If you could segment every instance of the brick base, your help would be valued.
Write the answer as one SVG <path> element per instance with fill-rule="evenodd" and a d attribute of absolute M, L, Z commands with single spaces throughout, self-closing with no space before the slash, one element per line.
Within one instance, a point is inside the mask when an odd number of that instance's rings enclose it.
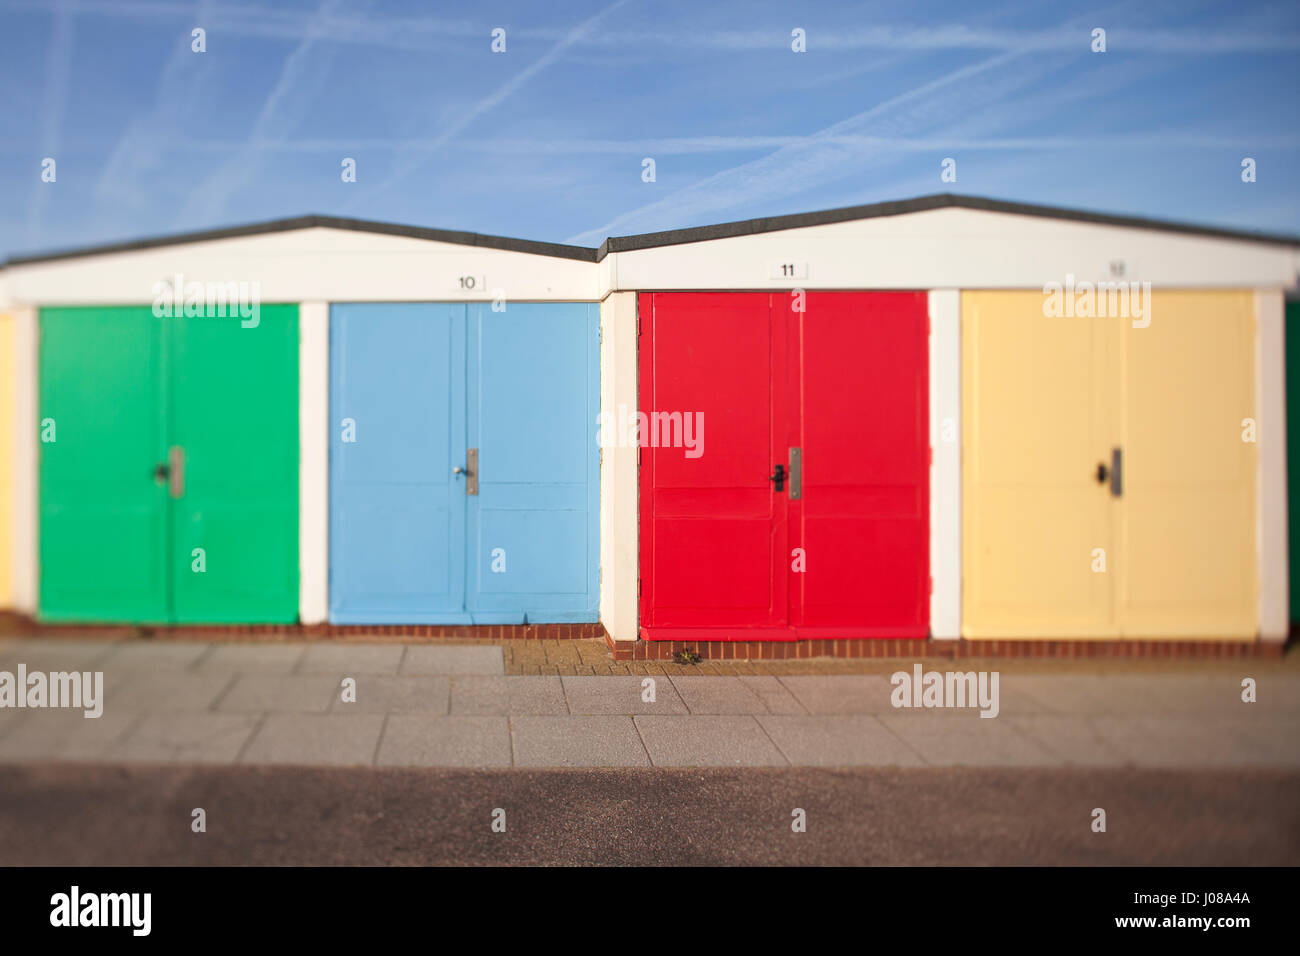
<path fill-rule="evenodd" d="M 820 657 L 893 659 L 900 658 L 937 659 L 996 658 L 1119 659 L 1282 658 L 1286 645 L 1281 643 L 1194 641 L 977 640 L 912 640 L 866 639 L 788 641 L 615 641 L 607 633 L 604 637 L 616 660 L 674 660 L 680 651 L 691 651 L 704 660 L 787 660 Z"/>
<path fill-rule="evenodd" d="M 235 640 L 262 640 L 270 642 L 296 640 L 329 640 L 412 641 L 456 638 L 489 641 L 529 639 L 568 640 L 601 638 L 606 634 L 601 623 L 506 625 L 300 625 L 188 625 L 158 626 L 43 624 L 27 616 L 9 612 L 0 612 L 0 635 L 62 636 L 85 635 L 108 638 L 150 637 L 157 639 L 196 639 L 208 641 Z"/>

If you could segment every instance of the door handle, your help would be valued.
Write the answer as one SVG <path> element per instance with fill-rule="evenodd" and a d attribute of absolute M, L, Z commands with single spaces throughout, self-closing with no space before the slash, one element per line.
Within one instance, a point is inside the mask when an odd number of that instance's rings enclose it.
<path fill-rule="evenodd" d="M 1110 474 L 1110 492 L 1113 497 L 1118 497 L 1122 496 L 1122 450 L 1117 447 L 1112 449 L 1112 460 Z"/>
<path fill-rule="evenodd" d="M 798 501 L 802 496 L 802 451 L 800 447 L 792 446 L 789 450 L 790 461 L 789 474 L 789 499 Z"/>
<path fill-rule="evenodd" d="M 465 469 L 466 479 L 466 496 L 477 496 L 479 488 L 478 477 L 478 459 L 479 449 L 470 447 L 467 451 L 467 464 Z"/>
<path fill-rule="evenodd" d="M 1096 481 L 1100 484 L 1105 484 L 1108 476 L 1108 470 L 1106 465 L 1103 461 L 1102 463 L 1098 463 L 1096 473 Z"/>
<path fill-rule="evenodd" d="M 153 471 L 153 478 L 155 482 L 160 484 L 167 481 L 169 473 L 169 469 L 166 462 L 161 462 L 156 465 Z"/>
<path fill-rule="evenodd" d="M 775 474 L 769 476 L 768 480 L 775 482 L 775 490 L 779 492 L 783 490 L 786 478 L 785 467 L 782 463 L 775 465 Z"/>
<path fill-rule="evenodd" d="M 185 495 L 185 466 L 186 460 L 185 451 L 182 446 L 172 446 L 169 451 L 169 462 L 167 468 L 167 472 L 169 476 L 169 494 L 174 499 L 179 499 Z"/>

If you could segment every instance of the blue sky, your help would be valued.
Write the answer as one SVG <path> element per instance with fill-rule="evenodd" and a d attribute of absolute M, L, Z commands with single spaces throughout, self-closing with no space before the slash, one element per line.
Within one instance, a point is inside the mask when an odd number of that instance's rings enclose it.
<path fill-rule="evenodd" d="M 1131 3 L 729 2 L 606 0 L 542 3 L 262 0 L 239 2 L 0 0 L 0 256 L 317 213 L 592 245 L 620 235 L 954 191 L 993 197 L 1292 233 L 1300 232 L 1300 4 L 1146 0 Z M 56 158 L 57 183 L 41 183 L 42 158 Z M 341 182 L 342 158 L 357 160 L 357 183 Z M 939 181 L 944 157 L 957 160 L 957 182 Z M 1257 161 L 1257 182 L 1241 182 L 1242 157 Z M 206 29 L 206 53 L 191 52 L 192 28 Z M 506 53 L 491 52 L 491 30 L 506 29 Z M 1106 29 L 1106 53 L 1091 52 L 1091 31 Z M 807 53 L 790 50 L 794 28 L 806 30 Z M 641 181 L 645 157 L 656 162 L 656 182 Z"/>

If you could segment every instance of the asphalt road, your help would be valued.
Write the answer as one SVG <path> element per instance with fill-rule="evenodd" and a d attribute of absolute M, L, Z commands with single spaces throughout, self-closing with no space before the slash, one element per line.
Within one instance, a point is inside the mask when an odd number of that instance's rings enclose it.
<path fill-rule="evenodd" d="M 447 865 L 557 864 L 688 865 L 1006 865 L 1295 865 L 1300 862 L 1300 771 L 1171 771 L 1123 769 L 689 769 L 510 770 L 492 771 L 231 767 L 211 768 L 52 764 L 0 766 L 0 865 Z M 207 812 L 207 833 L 191 833 L 191 811 L 200 806 Z M 1099 806 L 1107 812 L 1107 833 L 1092 833 L 1092 810 Z M 807 811 L 807 832 L 791 832 L 792 809 Z M 505 809 L 506 833 L 492 832 L 493 808 Z"/>

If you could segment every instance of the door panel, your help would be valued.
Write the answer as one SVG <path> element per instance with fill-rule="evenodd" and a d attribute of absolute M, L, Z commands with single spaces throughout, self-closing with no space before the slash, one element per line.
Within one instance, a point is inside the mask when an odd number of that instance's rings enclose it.
<path fill-rule="evenodd" d="M 500 313 L 485 305 L 470 305 L 468 338 L 468 445 L 478 449 L 478 494 L 466 497 L 467 527 L 468 606 L 476 623 L 595 621 L 598 616 L 599 532 L 599 450 L 595 439 L 599 402 L 599 307 L 581 303 L 513 303 Z"/>
<path fill-rule="evenodd" d="M 465 306 L 428 304 L 359 305 L 334 305 L 331 314 L 331 487 L 330 586 L 331 620 L 337 623 L 470 623 L 465 607 L 465 478 L 452 470 L 466 465 L 465 400 Z M 344 441 L 344 419 L 355 424 L 355 441 Z"/>
<path fill-rule="evenodd" d="M 1254 417 L 1254 306 L 1252 293 L 1229 291 L 1165 291 L 1152 294 L 1148 328 L 1124 327 L 1124 486 L 1119 525 L 1118 614 L 1125 637 L 1167 636 L 1253 639 L 1258 628 L 1255 523 L 1256 443 L 1242 441 L 1242 419 Z"/>
<path fill-rule="evenodd" d="M 1112 610 L 1112 500 L 1105 486 L 1096 481 L 1097 464 L 1108 462 L 1115 429 L 1114 390 L 1106 385 L 1118 381 L 1118 320 L 1046 317 L 1040 292 L 966 292 L 962 293 L 963 383 L 963 633 L 967 638 L 1112 636 L 1118 633 Z M 1107 572 L 1094 571 L 1096 548 L 1105 551 Z"/>
<path fill-rule="evenodd" d="M 773 369 L 786 367 L 786 322 L 774 322 L 771 296 L 765 293 L 685 294 L 642 295 L 640 302 L 642 320 L 640 410 L 650 416 L 647 438 L 651 445 L 673 443 L 673 416 L 699 416 L 704 425 L 699 457 L 687 457 L 683 431 L 677 432 L 678 447 L 642 447 L 642 625 L 649 627 L 724 627 L 742 639 L 746 628 L 786 627 L 788 620 L 786 492 L 776 493 L 769 477 L 775 464 L 788 465 L 785 387 L 773 389 Z M 664 421 L 669 431 L 666 443 L 660 440 Z"/>
<path fill-rule="evenodd" d="M 169 619 L 168 502 L 166 484 L 153 480 L 153 468 L 166 458 L 166 324 L 147 307 L 41 309 L 40 317 L 40 416 L 43 431 L 55 440 L 40 443 L 40 617 L 52 621 L 165 622 Z"/>
<path fill-rule="evenodd" d="M 790 295 L 773 296 L 783 321 L 790 322 L 793 361 L 789 362 L 797 387 L 798 415 L 789 444 L 802 448 L 802 497 L 790 502 L 792 548 L 803 547 L 808 570 L 790 575 L 796 624 L 805 628 L 833 628 L 847 636 L 925 637 L 928 629 L 928 489 L 929 485 L 927 297 L 925 293 L 811 293 L 806 293 L 803 312 L 794 312 Z"/>
<path fill-rule="evenodd" d="M 174 620 L 187 623 L 292 622 L 298 618 L 298 407 L 298 309 L 296 305 L 262 305 L 257 326 L 244 327 L 239 316 L 176 317 L 171 320 L 172 444 L 185 449 L 183 495 L 172 498 Z M 196 549 L 202 549 L 202 572 L 198 571 Z"/>

